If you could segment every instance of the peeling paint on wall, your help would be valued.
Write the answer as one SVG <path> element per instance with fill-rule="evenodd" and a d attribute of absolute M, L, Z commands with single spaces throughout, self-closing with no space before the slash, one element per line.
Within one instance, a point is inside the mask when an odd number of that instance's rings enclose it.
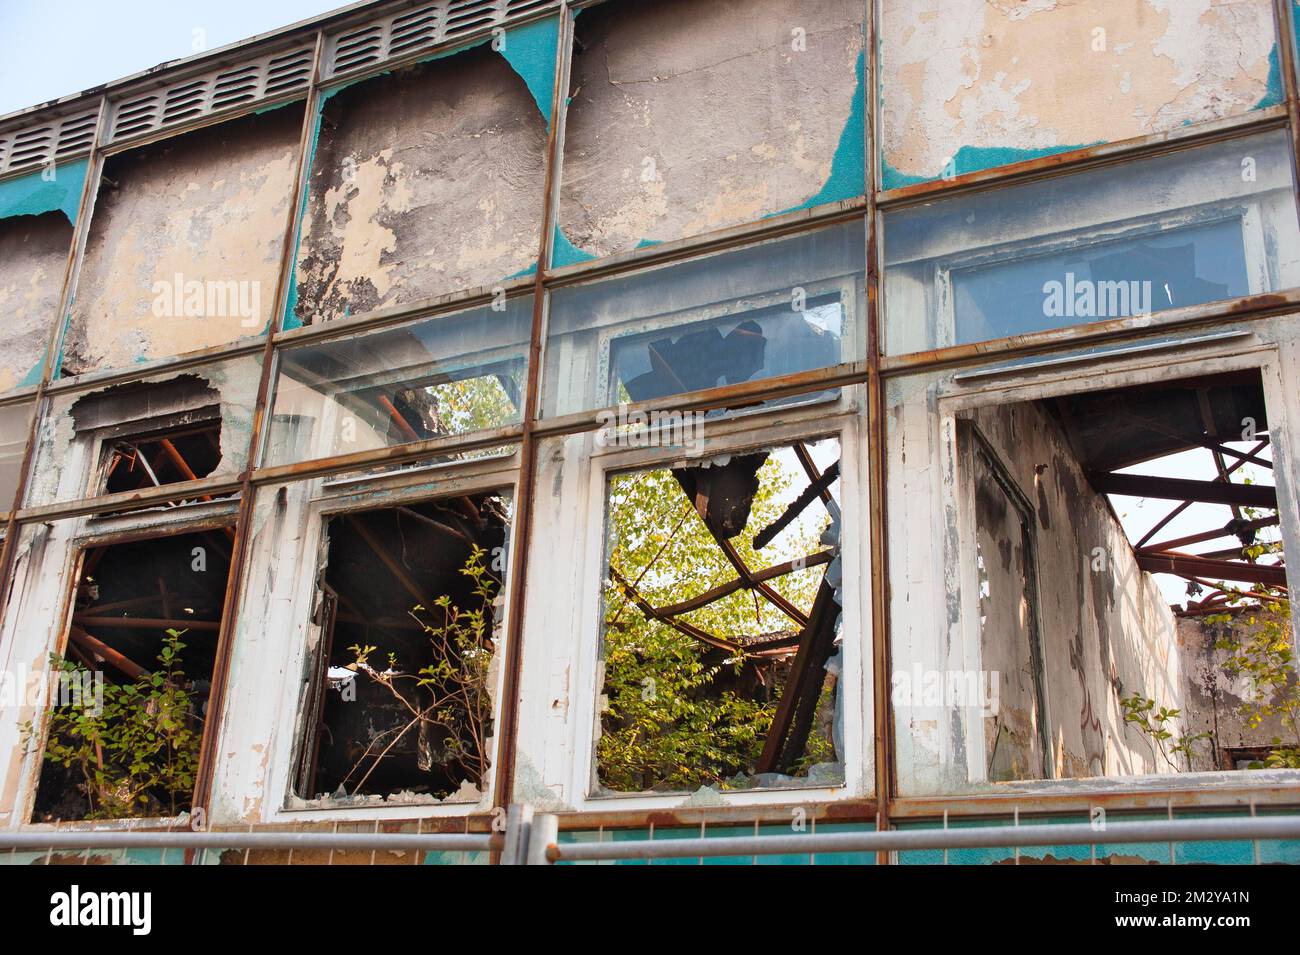
<path fill-rule="evenodd" d="M 577 22 L 560 203 L 561 234 L 556 241 L 555 265 L 702 233 L 820 202 L 858 195 L 863 191 L 862 124 L 863 5 L 842 0 L 812 0 L 794 9 L 776 0 L 726 0 L 706 6 L 682 0 L 661 0 L 648 4 L 611 3 L 587 10 Z"/>
<path fill-rule="evenodd" d="M 289 325 L 330 320 L 462 289 L 495 285 L 535 264 L 540 229 L 546 129 L 544 113 L 535 107 L 537 73 L 531 59 L 544 60 L 545 30 L 518 36 L 507 34 L 504 47 L 522 62 L 518 69 L 484 45 L 336 91 L 322 108 L 296 270 Z"/>
<path fill-rule="evenodd" d="M 244 117 L 120 155 L 105 165 L 62 356 L 63 374 L 77 374 L 170 356 L 258 334 L 265 329 L 274 301 L 301 122 L 301 107 Z"/>
<path fill-rule="evenodd" d="M 16 216 L 32 216 L 54 211 L 62 212 L 69 222 L 75 224 L 88 166 L 87 160 L 83 159 L 45 168 L 40 172 L 0 182 L 0 219 Z"/>
<path fill-rule="evenodd" d="M 60 210 L 36 215 L 26 215 L 0 220 L 0 315 L 5 316 L 6 328 L 5 348 L 0 352 L 0 392 L 36 383 L 40 376 L 43 358 L 58 311 L 67 257 L 72 240 L 73 228 Z"/>
<path fill-rule="evenodd" d="M 882 146 L 885 189 L 1107 141 L 1115 141 L 1238 114 L 1278 102 L 1277 54 L 1269 0 L 1055 0 L 884 0 L 882 14 Z"/>

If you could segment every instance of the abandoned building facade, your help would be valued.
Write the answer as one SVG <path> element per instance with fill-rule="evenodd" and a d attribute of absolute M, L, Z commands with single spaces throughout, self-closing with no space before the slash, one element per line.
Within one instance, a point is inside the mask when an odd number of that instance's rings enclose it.
<path fill-rule="evenodd" d="M 585 0 L 414 0 L 362 4 L 0 118 L 0 298 L 8 328 L 0 358 L 0 829 L 26 831 L 170 828 L 481 833 L 520 802 L 559 815 L 562 843 L 650 835 L 839 831 L 1282 813 L 1300 806 L 1300 712 L 1286 556 L 1300 550 L 1300 199 L 1300 97 L 1294 0 Z M 1300 842 L 1109 845 L 1022 850 L 1053 861 L 1300 861 Z M 940 853 L 919 849 L 812 861 L 935 862 Z M 393 861 L 491 862 L 489 853 L 393 854 Z M 1007 862 L 1013 850 L 984 849 L 968 861 Z"/>

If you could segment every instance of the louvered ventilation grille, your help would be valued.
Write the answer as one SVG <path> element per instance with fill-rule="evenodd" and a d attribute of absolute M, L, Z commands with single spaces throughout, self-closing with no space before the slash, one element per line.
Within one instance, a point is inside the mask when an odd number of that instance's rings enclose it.
<path fill-rule="evenodd" d="M 197 118 L 237 108 L 254 102 L 276 98 L 307 89 L 311 80 L 312 47 L 307 45 L 286 52 L 263 56 L 243 65 L 217 70 L 173 83 L 159 90 L 130 97 L 114 103 L 109 142 L 147 133 Z"/>
<path fill-rule="evenodd" d="M 327 78 L 346 74 L 449 41 L 487 33 L 494 27 L 502 25 L 525 15 L 559 7 L 555 0 L 440 0 L 384 17 L 327 38 L 322 75 Z"/>
<path fill-rule="evenodd" d="M 58 163 L 89 151 L 92 146 L 97 115 L 97 108 L 61 117 L 44 116 L 36 125 L 16 128 L 0 133 L 0 175 L 41 168 L 51 161 Z"/>

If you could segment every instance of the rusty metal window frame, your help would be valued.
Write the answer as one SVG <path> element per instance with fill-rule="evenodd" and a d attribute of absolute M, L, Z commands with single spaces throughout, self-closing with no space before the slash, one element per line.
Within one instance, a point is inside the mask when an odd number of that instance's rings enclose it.
<path fill-rule="evenodd" d="M 334 517 L 445 499 L 460 494 L 501 493 L 514 502 L 518 492 L 518 467 L 511 458 L 492 457 L 455 463 L 454 475 L 433 478 L 426 472 L 389 472 L 365 477 L 361 486 L 330 486 L 325 476 L 258 487 L 254 492 L 260 503 L 278 495 L 281 488 L 299 488 L 301 496 L 289 505 L 298 512 L 292 519 L 306 529 L 299 552 L 306 557 L 293 584 L 293 599 L 285 611 L 285 622 L 306 638 L 314 625 L 312 618 L 325 568 L 328 545 L 327 522 Z M 268 736 L 257 740 L 270 751 L 266 787 L 269 802 L 265 811 L 268 824 L 311 821 L 364 821 L 379 818 L 461 819 L 482 811 L 477 804 L 440 801 L 433 799 L 359 806 L 346 804 L 311 806 L 294 792 L 305 731 L 303 704 L 308 695 L 304 681 L 296 678 L 279 682 L 279 712 L 294 715 L 279 727 L 263 727 Z M 290 654 L 285 659 L 285 673 L 308 674 L 313 650 L 308 639 L 285 639 Z M 479 788 L 490 799 L 498 783 L 494 757 L 486 780 Z M 493 694 L 494 719 L 501 719 L 500 673 Z M 507 600 L 500 628 L 506 633 L 513 610 Z M 275 742 L 280 730 L 291 727 L 287 745 Z M 249 626 L 260 626 L 264 621 L 251 616 Z M 263 548 L 261 558 L 270 558 L 272 548 Z M 512 526 L 507 533 L 507 548 L 511 542 Z"/>
<path fill-rule="evenodd" d="M 1286 395 L 1282 389 L 1283 344 L 1266 337 L 1265 326 L 1256 325 L 1256 335 L 1212 337 L 1177 355 L 1165 350 L 1120 354 L 1084 370 L 1075 365 L 1030 365 L 1018 373 L 965 384 L 947 368 L 930 368 L 910 377 L 933 395 L 937 411 L 930 424 L 940 439 L 930 461 L 948 462 L 956 452 L 957 424 L 961 416 L 979 408 L 997 407 L 1155 380 L 1175 380 L 1194 376 L 1212 361 L 1218 371 L 1258 370 L 1270 415 L 1270 434 L 1276 429 L 1280 444 L 1293 459 L 1295 450 L 1286 445 L 1289 428 Z M 1261 804 L 1293 804 L 1300 800 L 1300 771 L 1282 770 L 1270 772 L 1268 779 L 1225 770 L 1170 774 L 1136 783 L 1124 776 L 1104 776 L 1075 779 L 1057 778 L 1016 783 L 1015 792 L 1000 792 L 991 783 L 979 792 L 904 793 L 899 785 L 895 766 L 888 812 L 896 818 L 933 818 L 947 812 L 976 815 L 1000 815 L 1013 810 L 1043 812 L 1106 807 L 1127 808 L 1153 804 L 1198 807 L 1244 805 L 1258 798 Z M 1288 503 L 1278 499 L 1283 540 L 1300 540 L 1300 510 L 1294 485 Z M 945 499 L 961 508 L 956 484 Z M 891 735 L 901 731 L 891 716 Z M 1293 634 L 1300 633 L 1300 621 L 1293 620 Z M 896 633 L 889 633 L 891 655 Z M 1275 461 L 1287 456 L 1275 450 Z"/>
<path fill-rule="evenodd" d="M 873 727 L 873 630 L 870 615 L 855 612 L 867 602 L 870 587 L 869 496 L 865 459 L 868 439 L 861 404 L 866 398 L 857 388 L 849 406 L 833 412 L 813 404 L 764 413 L 768 421 L 761 427 L 752 419 L 723 418 L 709 425 L 702 454 L 688 457 L 682 447 L 593 448 L 594 435 L 568 436 L 565 441 L 583 440 L 583 456 L 592 462 L 587 475 L 576 482 L 576 497 L 563 506 L 567 513 L 583 513 L 585 530 L 579 544 L 582 571 L 570 587 L 580 624 L 568 644 L 568 708 L 565 749 L 572 761 L 564 775 L 564 802 L 580 814 L 637 814 L 679 809 L 689 793 L 594 793 L 597 704 L 595 680 L 602 636 L 600 624 L 601 581 L 608 525 L 607 497 L 610 477 L 721 455 L 786 446 L 793 442 L 836 438 L 841 450 L 840 480 L 847 482 L 840 495 L 842 546 L 854 558 L 845 564 L 844 645 L 854 644 L 854 657 L 846 658 L 841 682 L 845 695 L 845 782 L 838 786 L 809 785 L 724 792 L 725 811 L 841 804 L 875 808 L 874 778 Z M 537 698 L 553 692 L 549 683 L 556 661 L 549 670 L 529 669 L 524 680 L 525 693 Z"/>
<path fill-rule="evenodd" d="M 872 338 L 868 359 L 829 370 L 816 380 L 767 380 L 762 387 L 740 391 L 747 396 L 799 393 L 825 387 L 827 382 L 867 383 L 869 427 L 877 449 L 871 450 L 870 483 L 877 489 L 883 487 L 885 463 L 878 449 L 884 432 L 882 379 L 921 369 L 973 366 L 998 358 L 1064 352 L 1086 341 L 1121 339 L 1144 335 L 1145 330 L 1129 323 L 1108 329 L 1071 329 L 1068 334 L 1049 332 L 970 347 L 891 358 L 880 357 L 875 294 L 880 269 L 878 208 L 893 208 L 912 200 L 958 193 L 966 189 L 1003 187 L 1028 177 L 1048 176 L 1175 149 L 1223 136 L 1281 127 L 1288 128 L 1295 148 L 1300 150 L 1300 94 L 1297 90 L 1295 34 L 1290 0 L 1274 0 L 1281 77 L 1285 93 L 1285 105 L 1212 123 L 1115 143 L 898 190 L 881 191 L 876 133 L 880 49 L 876 39 L 880 0 L 866 0 L 867 94 L 871 117 L 864 134 L 872 172 L 865 197 L 691 238 L 560 269 L 551 269 L 547 255 L 558 179 L 557 140 L 561 140 L 573 11 L 593 4 L 582 0 L 559 4 L 561 37 L 556 64 L 556 92 L 544 187 L 547 197 L 542 255 L 533 285 L 540 301 L 547 289 L 569 281 L 633 268 L 673 256 L 694 256 L 741 241 L 814 227 L 846 213 L 866 213 L 868 218 L 869 334 Z M 307 175 L 303 158 L 309 148 L 307 124 L 322 86 L 321 51 L 326 33 L 353 26 L 392 8 L 377 6 L 330 15 L 175 64 L 170 75 L 201 69 L 211 62 L 236 59 L 244 48 L 261 52 L 267 43 L 287 42 L 290 37 L 314 35 L 316 45 L 311 82 L 305 94 L 306 106 L 297 180 L 287 227 L 290 247 Z M 88 152 L 90 167 L 64 283 L 60 314 L 65 315 L 93 204 L 93 183 L 97 182 L 103 158 L 127 143 L 106 144 L 107 105 L 156 79 L 136 75 L 93 94 L 64 99 L 54 107 L 61 110 L 74 102 L 99 103 L 95 138 Z M 594 430 L 599 424 L 595 415 L 582 415 L 564 421 L 539 422 L 534 409 L 518 430 L 497 439 L 520 442 L 522 532 L 516 558 L 525 552 L 537 442 L 546 436 Z M 1191 328 L 1228 319 L 1257 319 L 1300 310 L 1300 293 L 1292 292 L 1243 300 L 1212 308 L 1198 308 L 1171 318 L 1170 328 Z M 871 548 L 876 557 L 872 600 L 877 662 L 876 710 L 878 718 L 887 712 L 887 685 L 881 682 L 888 653 L 883 643 L 887 620 L 881 576 L 886 571 L 887 553 L 882 539 L 884 505 L 877 494 Z M 5 524 L 0 576 L 6 578 L 3 600 L 8 600 L 18 530 L 33 522 L 86 513 L 76 506 L 55 511 L 11 511 Z M 33 396 L 40 402 L 28 442 L 28 462 L 32 443 L 46 413 L 45 394 L 77 386 L 78 382 L 51 382 L 54 348 L 49 349 L 42 381 L 33 389 L 0 397 L 6 403 Z M 276 329 L 262 342 L 213 350 L 204 360 L 261 347 L 269 360 L 282 338 L 287 342 L 292 334 Z M 727 396 L 684 395 L 662 408 L 688 410 L 726 403 Z M 241 512 L 237 533 L 243 540 L 254 477 L 247 472 L 241 476 Z M 174 126 L 151 138 L 165 138 L 251 111 L 236 110 L 215 118 Z M 885 775 L 880 777 L 881 827 L 887 826 L 892 802 Z M 891 744 L 877 733 L 877 773 L 884 773 L 891 758 Z M 293 259 L 283 262 L 274 322 L 282 321 L 284 287 Z M 535 315 L 533 342 L 534 358 L 539 357 L 545 322 Z M 395 59 L 351 75 L 356 79 L 400 65 Z M 2 118 L 5 128 L 38 113 L 30 110 Z M 272 472 L 257 475 L 258 485 L 286 477 Z M 131 368 L 116 373 L 120 380 L 132 380 L 140 371 Z M 925 806 L 899 804 L 899 812 L 926 812 Z M 521 571 L 510 588 L 522 597 L 524 583 Z M 549 8 L 519 19 L 524 22 L 553 14 Z M 358 464 L 351 460 L 330 462 L 341 471 Z M 239 563 L 232 570 L 232 581 L 242 587 Z M 388 316 L 395 325 L 408 319 L 405 312 Z M 264 387 L 258 401 L 259 417 L 265 404 Z M 470 293 L 457 293 L 456 300 L 469 301 Z M 190 360 L 182 356 L 172 360 L 178 365 Z M 24 484 L 31 465 L 24 468 Z"/>

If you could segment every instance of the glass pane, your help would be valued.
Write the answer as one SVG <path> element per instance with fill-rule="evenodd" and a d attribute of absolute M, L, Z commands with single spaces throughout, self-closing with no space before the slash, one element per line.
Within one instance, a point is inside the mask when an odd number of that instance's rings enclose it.
<path fill-rule="evenodd" d="M 280 364 L 265 464 L 272 466 L 388 447 L 430 438 L 513 424 L 520 421 L 533 302 L 531 297 L 506 300 L 501 311 L 489 306 L 350 337 L 285 349 Z"/>
<path fill-rule="evenodd" d="M 865 241 L 861 219 L 802 235 L 555 291 L 551 297 L 543 403 L 544 415 L 552 416 L 815 369 L 857 359 L 864 353 L 862 329 Z"/>
<path fill-rule="evenodd" d="M 30 402 L 0 406 L 0 514 L 11 509 L 21 473 L 22 460 L 29 432 L 34 402 Z"/>
<path fill-rule="evenodd" d="M 884 215 L 886 350 L 894 354 L 981 341 L 1219 301 L 1300 285 L 1300 252 L 1289 145 L 1285 132 L 1279 131 L 1066 176 L 934 201 Z"/>

